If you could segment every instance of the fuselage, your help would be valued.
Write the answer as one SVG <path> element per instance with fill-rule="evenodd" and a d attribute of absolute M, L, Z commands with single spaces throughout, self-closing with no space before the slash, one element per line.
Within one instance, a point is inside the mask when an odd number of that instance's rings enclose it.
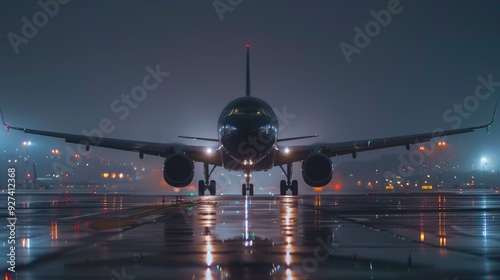
<path fill-rule="evenodd" d="M 249 170 L 253 171 L 272 169 L 278 134 L 278 120 L 272 108 L 264 100 L 254 97 L 246 96 L 235 99 L 226 105 L 219 118 L 217 127 L 224 168 L 231 170 Z"/>

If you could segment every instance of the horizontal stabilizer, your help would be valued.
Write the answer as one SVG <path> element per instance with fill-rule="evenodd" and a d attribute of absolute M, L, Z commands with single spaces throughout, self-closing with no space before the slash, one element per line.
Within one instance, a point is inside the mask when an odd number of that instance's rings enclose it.
<path fill-rule="evenodd" d="M 195 140 L 209 141 L 214 142 L 219 142 L 219 140 L 218 139 L 210 138 L 197 137 L 185 136 L 177 136 L 180 138 Z"/>
<path fill-rule="evenodd" d="M 308 136 L 304 136 L 296 137 L 286 138 L 278 139 L 277 142 L 289 141 L 296 140 L 311 138 L 319 137 L 319 135 L 310 135 Z"/>

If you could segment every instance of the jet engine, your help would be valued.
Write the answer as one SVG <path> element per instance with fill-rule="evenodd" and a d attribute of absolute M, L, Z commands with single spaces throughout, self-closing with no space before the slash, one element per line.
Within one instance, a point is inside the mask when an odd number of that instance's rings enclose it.
<path fill-rule="evenodd" d="M 176 153 L 171 155 L 166 158 L 163 167 L 163 176 L 165 181 L 170 185 L 174 187 L 184 187 L 190 184 L 193 178 L 194 174 L 194 164 L 192 160 L 184 154 L 180 153 Z"/>
<path fill-rule="evenodd" d="M 302 166 L 302 173 L 304 181 L 310 186 L 318 187 L 322 187 L 329 183 L 332 178 L 332 163 L 329 157 L 325 155 L 316 153 L 310 155 L 303 161 Z"/>

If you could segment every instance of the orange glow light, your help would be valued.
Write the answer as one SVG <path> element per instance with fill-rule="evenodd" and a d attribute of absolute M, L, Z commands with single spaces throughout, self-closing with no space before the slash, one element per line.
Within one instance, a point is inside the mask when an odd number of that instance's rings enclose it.
<path fill-rule="evenodd" d="M 418 150 L 424 151 L 426 149 L 422 146 L 418 148 L 420 149 Z"/>
<path fill-rule="evenodd" d="M 313 187 L 313 191 L 316 192 L 321 192 L 323 188 L 321 187 Z"/>

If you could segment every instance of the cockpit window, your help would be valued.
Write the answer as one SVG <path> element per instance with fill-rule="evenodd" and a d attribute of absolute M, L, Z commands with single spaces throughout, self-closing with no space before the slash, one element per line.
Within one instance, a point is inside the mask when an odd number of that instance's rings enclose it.
<path fill-rule="evenodd" d="M 271 116 L 269 112 L 265 109 L 264 108 L 250 107 L 236 107 L 231 109 L 230 109 L 227 114 L 227 116 L 236 115 L 260 115 Z"/>

